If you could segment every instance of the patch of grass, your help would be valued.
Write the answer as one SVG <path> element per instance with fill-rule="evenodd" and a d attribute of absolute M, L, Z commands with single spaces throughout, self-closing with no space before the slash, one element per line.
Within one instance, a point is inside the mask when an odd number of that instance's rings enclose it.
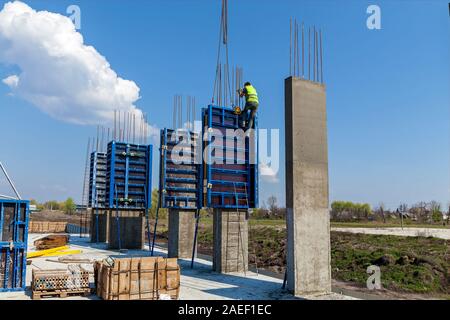
<path fill-rule="evenodd" d="M 283 219 L 250 219 L 249 222 L 251 226 L 286 226 L 286 221 Z"/>
<path fill-rule="evenodd" d="M 380 265 L 382 286 L 388 289 L 405 292 L 450 294 L 450 257 L 448 249 L 449 241 L 435 238 L 407 237 L 356 234 L 332 232 L 331 237 L 332 276 L 336 279 L 355 282 L 364 286 L 369 275 L 366 272 L 368 265 Z"/>

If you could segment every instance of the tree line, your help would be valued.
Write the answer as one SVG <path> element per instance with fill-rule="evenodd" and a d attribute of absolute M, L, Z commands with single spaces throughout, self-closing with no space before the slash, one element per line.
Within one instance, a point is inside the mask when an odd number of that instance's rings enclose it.
<path fill-rule="evenodd" d="M 436 201 L 428 201 L 430 202 L 421 201 L 411 205 L 402 202 L 395 210 L 387 209 L 385 205 L 381 203 L 373 208 L 367 203 L 357 203 L 349 201 L 333 201 L 331 205 L 330 214 L 331 221 L 341 222 L 356 221 L 381 221 L 385 223 L 389 220 L 398 219 L 402 219 L 419 223 L 449 223 L 449 215 L 450 207 L 445 211 L 442 205 Z M 286 219 L 286 208 L 280 207 L 275 196 L 270 196 L 262 205 L 260 209 L 254 209 L 252 217 L 259 219 Z"/>
<path fill-rule="evenodd" d="M 60 202 L 55 200 L 45 201 L 47 202 L 40 203 L 33 199 L 30 202 L 31 205 L 35 205 L 37 209 L 37 210 L 42 211 L 42 210 L 53 211 L 62 211 L 68 214 L 74 214 L 76 210 L 76 205 L 74 199 L 70 197 L 63 201 Z"/>

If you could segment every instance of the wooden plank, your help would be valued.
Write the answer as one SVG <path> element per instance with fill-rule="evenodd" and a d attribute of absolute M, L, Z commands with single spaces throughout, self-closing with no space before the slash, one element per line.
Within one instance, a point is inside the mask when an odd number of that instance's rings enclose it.
<path fill-rule="evenodd" d="M 119 300 L 129 300 L 130 296 L 130 288 L 129 284 L 131 275 L 131 269 L 130 271 L 131 263 L 131 259 L 127 258 L 125 259 L 120 259 L 119 262 L 119 282 L 118 286 L 119 290 Z"/>
<path fill-rule="evenodd" d="M 50 297 L 54 297 L 65 298 L 69 296 L 77 296 L 81 295 L 83 296 L 87 296 L 91 295 L 91 290 L 86 288 L 87 289 L 71 290 L 59 290 L 33 291 L 32 294 L 32 299 L 35 300 L 39 300 L 43 298 Z"/>
<path fill-rule="evenodd" d="M 45 250 L 59 247 L 66 246 L 70 237 L 67 235 L 50 235 L 48 236 L 34 241 L 34 245 L 36 248 L 36 250 Z"/>

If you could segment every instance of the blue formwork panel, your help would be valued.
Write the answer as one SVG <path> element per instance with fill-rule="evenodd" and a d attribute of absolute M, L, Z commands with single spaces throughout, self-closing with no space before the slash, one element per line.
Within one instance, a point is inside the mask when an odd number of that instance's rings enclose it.
<path fill-rule="evenodd" d="M 232 108 L 209 105 L 208 108 L 202 109 L 203 134 L 204 164 L 203 174 L 204 178 L 203 201 L 205 207 L 215 208 L 246 209 L 258 207 L 258 144 L 257 133 L 258 122 L 255 117 L 253 129 L 255 134 L 246 135 L 243 120 L 244 115 L 236 115 Z"/>
<path fill-rule="evenodd" d="M 21 200 L 6 200 L 0 199 L 0 292 L 11 291 L 20 291 L 25 290 L 26 282 L 26 259 L 28 235 L 29 207 L 29 202 Z"/>
<path fill-rule="evenodd" d="M 151 207 L 151 203 L 152 155 L 152 145 L 141 145 L 112 141 L 108 144 L 107 157 L 107 175 L 106 184 L 107 182 L 106 194 L 107 204 L 108 208 L 129 209 L 147 209 Z"/>
<path fill-rule="evenodd" d="M 202 166 L 201 141 L 198 133 L 180 129 L 179 130 L 163 129 L 160 136 L 160 172 L 159 187 L 160 203 L 162 208 L 194 210 L 202 208 Z"/>
<path fill-rule="evenodd" d="M 89 188 L 89 207 L 94 208 L 106 208 L 106 186 L 107 164 L 107 154 L 103 152 L 92 152 L 90 158 Z"/>

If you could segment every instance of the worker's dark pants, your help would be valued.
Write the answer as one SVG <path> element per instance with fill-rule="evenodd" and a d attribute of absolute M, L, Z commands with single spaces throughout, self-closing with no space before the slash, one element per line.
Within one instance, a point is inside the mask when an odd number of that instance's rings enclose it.
<path fill-rule="evenodd" d="M 258 103 L 250 102 L 246 102 L 245 109 L 244 107 L 243 113 L 245 120 L 248 124 L 247 129 L 253 128 L 254 119 L 256 115 L 259 105 Z"/>

